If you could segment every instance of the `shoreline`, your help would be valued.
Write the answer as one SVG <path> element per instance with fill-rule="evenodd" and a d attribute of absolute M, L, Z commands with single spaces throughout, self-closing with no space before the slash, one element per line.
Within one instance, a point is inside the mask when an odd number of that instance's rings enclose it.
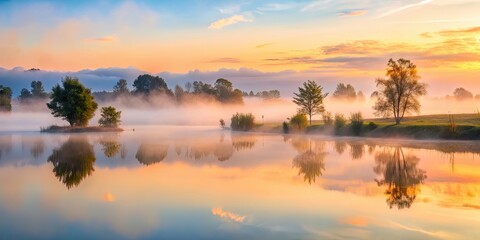
<path fill-rule="evenodd" d="M 125 130 L 124 129 L 117 127 L 102 127 L 98 126 L 80 127 L 60 126 L 52 126 L 45 128 L 41 128 L 40 132 L 43 133 L 84 133 L 105 132 L 122 132 Z"/>

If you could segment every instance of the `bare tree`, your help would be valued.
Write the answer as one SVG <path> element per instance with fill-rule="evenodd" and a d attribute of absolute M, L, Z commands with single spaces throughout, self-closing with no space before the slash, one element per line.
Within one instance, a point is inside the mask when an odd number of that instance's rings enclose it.
<path fill-rule="evenodd" d="M 374 108 L 376 116 L 390 117 L 392 113 L 396 124 L 400 124 L 400 123 L 406 113 L 419 112 L 421 106 L 417 98 L 426 94 L 426 84 L 418 82 L 420 78 L 417 74 L 416 66 L 410 60 L 402 59 L 402 58 L 395 61 L 391 59 L 389 60 L 386 74 L 387 78 L 380 78 L 376 80 L 376 84 L 379 89 L 371 95 L 377 98 Z"/>

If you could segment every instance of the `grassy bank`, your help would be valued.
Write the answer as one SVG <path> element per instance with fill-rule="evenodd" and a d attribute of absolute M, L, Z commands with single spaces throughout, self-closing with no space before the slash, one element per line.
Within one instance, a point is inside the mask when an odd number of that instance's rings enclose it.
<path fill-rule="evenodd" d="M 441 139 L 464 140 L 480 140 L 480 114 L 458 114 L 450 115 L 444 114 L 442 115 L 429 115 L 409 117 L 404 118 L 401 124 L 395 125 L 393 119 L 365 119 L 358 136 L 365 137 L 394 138 L 427 139 Z M 297 133 L 320 134 L 343 136 L 356 136 L 348 124 L 343 127 L 336 129 L 332 126 L 325 126 L 322 121 L 312 121 L 312 125 L 303 130 L 297 130 L 291 127 L 289 132 Z M 283 132 L 282 123 L 269 123 L 255 129 L 258 131 L 275 132 Z"/>
<path fill-rule="evenodd" d="M 102 127 L 98 126 L 82 127 L 59 126 L 57 126 L 53 125 L 45 128 L 41 128 L 41 132 L 50 133 L 76 133 L 97 132 L 118 132 L 125 131 L 121 128 L 117 127 Z"/>

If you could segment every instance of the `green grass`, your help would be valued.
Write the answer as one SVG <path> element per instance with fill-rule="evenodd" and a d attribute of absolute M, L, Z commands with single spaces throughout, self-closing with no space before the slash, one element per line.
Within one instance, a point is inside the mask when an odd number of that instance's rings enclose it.
<path fill-rule="evenodd" d="M 443 114 L 439 115 L 429 115 L 406 117 L 402 120 L 401 124 L 396 125 L 392 118 L 387 119 L 381 118 L 365 119 L 363 128 L 360 135 L 368 137 L 384 137 L 425 139 L 448 139 L 471 140 L 480 140 L 480 114 L 455 114 L 451 115 L 454 119 L 457 131 L 454 133 L 447 131 L 450 125 L 449 118 L 450 114 Z M 334 134 L 331 127 L 324 126 L 322 121 L 312 121 L 312 125 L 307 127 L 306 133 Z M 281 132 L 281 123 L 268 123 L 259 128 L 260 131 L 266 131 L 270 130 L 274 132 Z M 336 135 L 349 136 L 353 136 L 348 124 L 342 130 L 337 132 Z M 372 121 L 377 127 L 373 128 L 366 126 Z"/>

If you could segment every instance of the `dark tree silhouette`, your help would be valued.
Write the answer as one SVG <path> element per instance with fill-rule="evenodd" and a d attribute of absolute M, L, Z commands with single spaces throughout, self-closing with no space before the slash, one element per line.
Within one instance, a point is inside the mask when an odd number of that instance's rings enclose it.
<path fill-rule="evenodd" d="M 0 112 L 11 111 L 12 109 L 11 103 L 12 91 L 9 87 L 5 87 L 2 85 L 0 85 Z"/>
<path fill-rule="evenodd" d="M 142 94 L 146 95 L 160 93 L 164 93 L 170 96 L 174 96 L 173 95 L 172 91 L 168 88 L 167 84 L 164 79 L 157 76 L 153 76 L 148 74 L 138 76 L 134 81 L 133 86 L 135 88 L 134 92 L 138 94 Z"/>

